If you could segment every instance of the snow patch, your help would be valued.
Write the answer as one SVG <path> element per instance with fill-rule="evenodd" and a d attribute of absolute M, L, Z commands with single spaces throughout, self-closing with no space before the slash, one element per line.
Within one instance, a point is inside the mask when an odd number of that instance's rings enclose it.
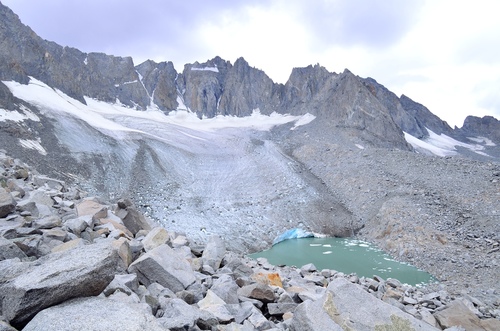
<path fill-rule="evenodd" d="M 485 153 L 481 151 L 484 150 L 484 146 L 479 145 L 475 144 L 469 144 L 461 142 L 444 134 L 439 135 L 427 128 L 426 128 L 429 134 L 429 137 L 423 140 L 421 140 L 413 136 L 406 132 L 403 133 L 407 142 L 414 147 L 415 150 L 424 154 L 433 154 L 439 156 L 450 156 L 458 154 L 456 146 L 464 147 L 480 155 L 489 156 Z"/>
<path fill-rule="evenodd" d="M 37 151 L 44 156 L 48 154 L 47 153 L 43 146 L 40 143 L 40 139 L 35 140 L 31 140 L 21 139 L 19 141 L 22 147 L 29 149 L 32 149 Z"/>
<path fill-rule="evenodd" d="M 314 120 L 317 117 L 309 113 L 305 113 L 307 114 L 301 116 L 298 120 L 295 121 L 295 125 L 290 129 L 293 130 L 297 128 L 297 127 L 302 126 L 308 124 Z"/>
<path fill-rule="evenodd" d="M 0 121 L 6 121 L 8 120 L 16 122 L 21 122 L 25 120 L 30 120 L 38 122 L 40 121 L 39 117 L 23 105 L 20 106 L 21 113 L 15 110 L 11 111 L 6 110 L 0 108 Z"/>
<path fill-rule="evenodd" d="M 183 111 L 187 111 L 189 110 L 188 108 L 185 104 L 183 100 L 179 94 L 177 97 L 177 101 L 178 105 L 177 110 Z"/>
<path fill-rule="evenodd" d="M 484 144 L 485 146 L 489 146 L 493 147 L 497 145 L 492 141 L 489 139 L 485 137 L 468 137 L 466 138 L 477 143 Z"/>
<path fill-rule="evenodd" d="M 355 146 L 362 150 L 364 149 L 364 146 L 363 146 L 359 144 L 355 144 Z"/>
<path fill-rule="evenodd" d="M 85 57 L 84 61 L 82 62 L 86 65 L 88 65 L 88 57 Z"/>
<path fill-rule="evenodd" d="M 215 67 L 197 67 L 199 68 L 193 67 L 190 69 L 193 71 L 210 71 L 218 73 L 219 72 L 218 68 L 214 66 Z"/>
<path fill-rule="evenodd" d="M 73 116 L 82 120 L 104 133 L 111 131 L 129 131 L 138 132 L 140 131 L 130 129 L 123 126 L 103 117 L 100 113 L 95 111 L 92 107 L 70 97 L 59 90 L 53 89 L 44 83 L 34 78 L 30 77 L 30 81 L 28 85 L 24 85 L 17 82 L 7 81 L 3 82 L 11 91 L 16 97 L 26 101 L 36 106 L 45 111 L 50 111 L 60 115 L 65 114 Z"/>

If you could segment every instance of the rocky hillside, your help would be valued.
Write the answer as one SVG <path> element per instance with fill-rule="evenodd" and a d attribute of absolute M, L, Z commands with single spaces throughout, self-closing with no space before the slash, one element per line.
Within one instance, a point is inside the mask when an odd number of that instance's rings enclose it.
<path fill-rule="evenodd" d="M 499 330 L 500 310 L 468 295 L 454 297 L 442 288 L 438 290 L 417 288 L 401 284 L 397 279 L 365 278 L 343 274 L 334 270 L 317 270 L 311 263 L 300 268 L 271 266 L 265 259 L 252 260 L 226 250 L 226 243 L 218 236 L 211 236 L 205 245 L 200 246 L 181 233 L 158 227 L 138 212 L 130 201 L 123 199 L 112 205 L 84 195 L 82 191 L 61 181 L 37 174 L 25 165 L 1 153 L 0 226 L 0 330 L 213 330 L 319 330 L 440 330 L 458 326 L 471 330 Z"/>

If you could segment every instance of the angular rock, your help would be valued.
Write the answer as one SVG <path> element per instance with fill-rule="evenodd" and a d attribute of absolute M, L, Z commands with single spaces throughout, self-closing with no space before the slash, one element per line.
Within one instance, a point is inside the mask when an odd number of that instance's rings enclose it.
<path fill-rule="evenodd" d="M 293 312 L 297 306 L 299 304 L 292 302 L 288 302 L 286 303 L 270 303 L 267 305 L 268 309 L 270 315 L 282 315 L 287 312 Z"/>
<path fill-rule="evenodd" d="M 27 257 L 27 255 L 14 243 L 9 240 L 5 239 L 2 237 L 0 237 L 0 261 L 9 259 L 18 258 L 22 259 Z"/>
<path fill-rule="evenodd" d="M 34 223 L 34 227 L 38 229 L 51 229 L 60 226 L 62 221 L 61 220 L 58 216 L 52 215 L 51 216 L 47 216 L 36 220 Z"/>
<path fill-rule="evenodd" d="M 2 303 L 2 312 L 4 316 L 13 326 L 18 327 L 22 326 L 26 323 L 39 311 L 72 298 L 97 295 L 111 282 L 114 276 L 122 267 L 120 263 L 120 258 L 109 242 L 105 242 L 97 244 L 84 246 L 77 250 L 71 250 L 60 253 L 51 254 L 38 260 L 30 269 L 0 287 L 0 299 Z"/>
<path fill-rule="evenodd" d="M 314 302 L 310 300 L 308 300 L 298 305 L 293 314 L 292 322 L 290 325 L 290 329 L 296 331 L 301 331 L 305 330 L 312 331 L 322 331 L 326 330 L 337 331 L 343 331 L 344 329 L 334 321 L 328 313 Z"/>
<path fill-rule="evenodd" d="M 226 307 L 231 315 L 234 317 L 234 321 L 237 323 L 241 323 L 251 315 L 257 308 L 250 302 L 243 302 L 239 304 L 227 304 Z"/>
<path fill-rule="evenodd" d="M 258 283 L 248 285 L 244 286 L 237 291 L 238 295 L 244 297 L 259 300 L 263 302 L 273 302 L 275 299 L 274 291 L 270 286 Z"/>
<path fill-rule="evenodd" d="M 486 319 L 482 319 L 480 322 L 480 324 L 483 329 L 487 331 L 495 331 L 500 330 L 500 320 L 496 318 L 490 318 Z"/>
<path fill-rule="evenodd" d="M 188 261 L 181 259 L 175 251 L 167 245 L 163 244 L 146 253 L 133 262 L 128 269 L 130 273 L 136 273 L 140 282 L 148 287 L 152 283 L 156 282 L 175 292 L 177 292 L 185 289 L 190 285 L 195 282 L 196 278 L 192 270 Z"/>
<path fill-rule="evenodd" d="M 160 227 L 156 227 L 151 230 L 142 241 L 145 251 L 147 252 L 163 244 L 164 244 L 168 243 L 169 239 L 170 239 L 169 234 L 164 228 Z"/>
<path fill-rule="evenodd" d="M 80 203 L 76 206 L 77 215 L 80 216 L 90 215 L 94 220 L 96 220 L 107 217 L 108 211 L 108 207 L 99 203 L 98 202 L 91 199 L 86 199 Z"/>
<path fill-rule="evenodd" d="M 209 236 L 209 238 L 204 251 L 203 250 L 202 259 L 204 260 L 204 264 L 208 265 L 215 270 L 219 268 L 223 258 L 226 252 L 226 247 L 224 241 L 220 237 L 216 235 Z"/>
<path fill-rule="evenodd" d="M 103 290 L 104 295 L 108 296 L 118 290 L 125 293 L 129 295 L 134 291 L 137 291 L 139 284 L 138 286 L 137 274 L 124 274 L 122 275 L 115 275 L 113 279 L 109 285 Z"/>
<path fill-rule="evenodd" d="M 269 330 L 275 327 L 274 323 L 270 321 L 263 315 L 261 311 L 257 310 L 253 310 L 255 311 L 249 316 L 247 320 L 259 331 L 264 330 Z"/>
<path fill-rule="evenodd" d="M 399 330 L 438 330 L 423 321 L 418 320 L 410 315 L 403 312 L 399 309 L 388 304 L 374 297 L 357 285 L 351 283 L 347 280 L 343 278 L 335 278 L 329 285 L 325 294 L 321 299 L 311 303 L 306 304 L 305 308 L 300 307 L 305 303 L 299 305 L 294 312 L 294 322 L 300 323 L 299 320 L 303 318 L 314 323 L 321 321 L 327 326 L 328 321 L 333 322 L 345 329 L 362 330 L 373 330 L 379 328 L 382 330 L 390 329 Z"/>
<path fill-rule="evenodd" d="M 209 312 L 215 316 L 222 323 L 226 323 L 234 319 L 234 316 L 231 315 L 228 310 L 225 306 L 226 302 L 217 296 L 214 292 L 209 289 L 204 299 L 200 300 L 197 304 L 200 309 Z"/>
<path fill-rule="evenodd" d="M 487 330 L 482 325 L 482 321 L 460 300 L 454 300 L 446 306 L 446 308 L 435 313 L 434 316 L 437 321 L 442 328 L 449 328 L 455 326 L 460 326 L 468 330 Z"/>
<path fill-rule="evenodd" d="M 123 292 L 119 290 L 115 291 L 115 292 L 108 296 L 108 299 L 115 301 L 126 303 L 139 303 L 142 301 L 141 300 L 137 294 L 133 292 L 131 292 L 128 294 Z M 153 314 L 152 310 L 148 312 L 151 314 Z M 150 308 L 149 304 L 147 308 Z"/>
<path fill-rule="evenodd" d="M 311 283 L 301 286 L 291 286 L 287 288 L 286 289 L 287 292 L 292 295 L 296 295 L 303 301 L 310 300 L 315 301 L 321 298 L 325 293 L 326 289 L 323 287 L 316 286 Z"/>
<path fill-rule="evenodd" d="M 276 286 L 283 288 L 283 286 L 281 278 L 279 274 L 278 273 L 260 272 L 253 275 L 252 274 L 252 279 L 253 279 L 257 282 L 267 285 Z"/>
<path fill-rule="evenodd" d="M 108 218 L 103 218 L 105 219 L 100 219 L 101 224 L 104 226 L 110 224 L 114 229 L 122 231 L 127 237 L 132 238 L 133 238 L 134 235 L 121 223 L 121 218 L 119 223 L 116 220 Z M 111 227 L 110 230 L 112 231 Z"/>
<path fill-rule="evenodd" d="M 30 215 L 34 217 L 38 217 L 39 216 L 39 212 L 37 208 L 37 204 L 33 201 L 27 200 L 22 200 L 18 202 L 16 207 L 19 211 L 24 212 L 29 212 Z"/>
<path fill-rule="evenodd" d="M 112 242 L 113 247 L 118 253 L 123 262 L 125 267 L 127 267 L 131 264 L 133 260 L 133 256 L 129 245 L 129 241 L 122 237 Z"/>
<path fill-rule="evenodd" d="M 0 218 L 2 218 L 15 211 L 16 206 L 16 202 L 10 193 L 4 189 L 5 188 L 0 187 Z"/>
<path fill-rule="evenodd" d="M 59 305 L 48 308 L 41 311 L 29 322 L 23 330 L 32 331 L 52 330 L 67 331 L 83 330 L 104 331 L 112 330 L 131 331 L 141 330 L 148 331 L 161 331 L 165 330 L 156 319 L 148 310 L 147 304 L 136 304 L 128 303 L 96 297 L 90 298 L 81 298 L 70 300 Z"/>
<path fill-rule="evenodd" d="M 305 274 L 313 272 L 318 270 L 317 269 L 316 266 L 312 263 L 308 263 L 310 264 L 303 265 L 300 269 L 301 273 L 305 273 Z"/>
<path fill-rule="evenodd" d="M 114 213 L 121 218 L 124 224 L 127 228 L 134 236 L 141 230 L 151 230 L 151 226 L 145 217 L 140 213 L 132 206 L 127 206 L 126 209 L 119 209 Z"/>
<path fill-rule="evenodd" d="M 175 294 L 178 298 L 183 300 L 184 301 L 189 304 L 194 304 L 195 302 L 195 295 L 192 291 L 184 290 L 182 291 L 176 292 Z"/>
<path fill-rule="evenodd" d="M 422 321 L 423 321 L 434 327 L 439 328 L 441 328 L 440 327 L 437 321 L 433 315 L 427 310 L 426 309 L 422 309 L 420 310 L 420 314 Z"/>
<path fill-rule="evenodd" d="M 65 183 L 66 182 L 40 175 L 35 175 L 37 176 L 33 176 L 33 182 L 39 187 L 45 186 L 49 188 L 54 190 L 61 191 L 65 188 Z"/>
<path fill-rule="evenodd" d="M 11 259 L 0 261 L 0 290 L 4 284 L 23 273 L 30 268 L 31 264 L 28 262 L 21 262 L 19 258 Z M 1 302 L 0 300 L 0 317 L 1 315 Z M 0 296 L 1 298 L 1 293 Z"/>
<path fill-rule="evenodd" d="M 86 243 L 85 239 L 77 238 L 61 244 L 57 246 L 52 248 L 51 251 L 53 253 L 61 252 L 73 249 L 77 247 L 84 246 Z"/>
<path fill-rule="evenodd" d="M 239 288 L 238 286 L 231 276 L 226 274 L 221 276 L 214 281 L 212 286 L 210 289 L 227 304 L 238 304 L 239 302 L 237 292 Z"/>
<path fill-rule="evenodd" d="M 44 244 L 41 235 L 32 235 L 19 239 L 21 240 L 16 240 L 16 245 L 28 256 L 40 257 L 49 253 L 50 249 L 47 245 Z"/>
<path fill-rule="evenodd" d="M 219 326 L 220 331 L 255 331 L 255 327 L 250 323 L 251 322 L 245 321 L 246 322 L 242 325 L 236 322 L 233 322 L 227 325 L 223 325 Z"/>
<path fill-rule="evenodd" d="M 40 212 L 40 206 L 38 205 L 42 205 L 47 207 L 51 207 L 54 205 L 54 201 L 50 195 L 45 190 L 41 189 L 38 189 L 35 191 L 30 192 L 29 197 L 26 199 L 29 201 L 35 202 Z M 44 213 L 45 216 L 51 214 L 46 214 Z"/>
<path fill-rule="evenodd" d="M 182 235 L 178 235 L 172 242 L 172 246 L 175 248 L 182 247 L 182 246 L 186 246 L 188 243 L 188 241 L 186 237 Z"/>
<path fill-rule="evenodd" d="M 214 326 L 218 324 L 217 318 L 208 312 L 187 304 L 187 303 L 180 299 L 175 298 L 173 299 L 168 299 L 162 307 L 164 312 L 162 317 L 158 319 L 158 322 L 165 328 L 173 330 L 183 330 L 190 329 L 199 323 L 210 326 Z"/>
<path fill-rule="evenodd" d="M 62 242 L 66 239 L 67 235 L 67 232 L 59 228 L 55 228 L 51 229 L 43 230 L 43 238 L 50 239 L 54 239 Z"/>
<path fill-rule="evenodd" d="M 67 220 L 64 224 L 71 232 L 78 236 L 89 226 L 93 223 L 91 223 L 91 217 L 87 216 L 83 216 L 72 219 Z"/>

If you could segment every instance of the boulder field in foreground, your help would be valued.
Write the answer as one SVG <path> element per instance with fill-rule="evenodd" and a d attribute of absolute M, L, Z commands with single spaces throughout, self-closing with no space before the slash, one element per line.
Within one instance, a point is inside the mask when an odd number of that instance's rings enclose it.
<path fill-rule="evenodd" d="M 497 306 L 488 306 L 471 296 L 452 298 L 444 289 L 416 288 L 402 284 L 395 279 L 367 278 L 348 275 L 332 270 L 318 270 L 311 264 L 300 268 L 271 266 L 265 259 L 254 260 L 226 251 L 224 239 L 212 235 L 204 245 L 192 242 L 182 234 L 156 227 L 137 211 L 131 202 L 125 199 L 112 206 L 93 198 L 84 198 L 77 188 L 68 187 L 62 182 L 32 173 L 26 166 L 0 153 L 1 195 L 6 211 L 0 220 L 0 330 L 266 330 L 500 330 L 500 312 Z"/>

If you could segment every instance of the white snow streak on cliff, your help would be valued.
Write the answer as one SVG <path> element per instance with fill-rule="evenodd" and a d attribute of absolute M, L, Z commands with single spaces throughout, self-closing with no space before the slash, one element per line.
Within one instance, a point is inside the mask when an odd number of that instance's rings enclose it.
<path fill-rule="evenodd" d="M 423 140 L 421 140 L 413 136 L 406 132 L 404 132 L 405 137 L 406 141 L 414 147 L 416 151 L 426 154 L 430 153 L 439 156 L 451 156 L 457 154 L 456 146 L 458 146 L 466 148 L 481 155 L 488 156 L 487 154 L 480 151 L 484 149 L 484 147 L 480 145 L 467 144 L 454 139 L 444 134 L 439 135 L 427 128 L 426 128 L 429 134 L 429 137 Z"/>
<path fill-rule="evenodd" d="M 0 121 L 6 121 L 8 120 L 16 122 L 21 122 L 25 120 L 27 120 L 40 121 L 40 120 L 37 115 L 33 113 L 28 109 L 24 106 L 22 104 L 20 108 L 22 112 L 23 113 L 21 113 L 17 111 L 11 111 L 3 109 L 0 108 Z"/>

